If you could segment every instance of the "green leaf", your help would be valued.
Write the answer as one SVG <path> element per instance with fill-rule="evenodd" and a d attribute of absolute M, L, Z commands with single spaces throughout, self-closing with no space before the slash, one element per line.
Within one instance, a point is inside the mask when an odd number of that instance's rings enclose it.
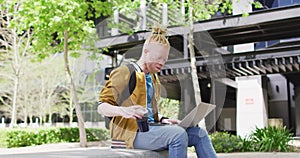
<path fill-rule="evenodd" d="M 242 13 L 242 17 L 248 17 L 249 15 L 249 13 Z"/>
<path fill-rule="evenodd" d="M 78 52 L 73 52 L 69 54 L 71 55 L 69 56 L 76 58 L 80 57 L 80 53 Z"/>
<path fill-rule="evenodd" d="M 253 2 L 254 7 L 257 8 L 263 8 L 263 5 L 258 1 L 254 1 L 256 2 Z"/>

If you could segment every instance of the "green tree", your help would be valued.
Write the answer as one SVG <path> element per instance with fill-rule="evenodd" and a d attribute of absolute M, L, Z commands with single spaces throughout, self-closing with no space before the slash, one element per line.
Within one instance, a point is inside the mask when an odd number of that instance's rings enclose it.
<path fill-rule="evenodd" d="M 28 51 L 31 41 L 31 35 L 32 33 L 29 28 L 25 29 L 21 29 L 22 27 L 22 23 L 20 20 L 20 16 L 14 16 L 19 12 L 20 4 L 15 1 L 9 0 L 7 1 L 0 1 L 0 12 L 1 16 L 0 17 L 1 22 L 0 27 L 0 52 L 1 66 L 5 68 L 0 73 L 0 78 L 2 78 L 2 81 L 10 84 L 12 83 L 13 90 L 9 92 L 10 88 L 6 89 L 1 89 L 1 93 L 6 96 L 7 101 L 3 101 L 1 97 L 2 104 L 3 102 L 9 110 L 11 114 L 11 120 L 10 127 L 13 127 L 15 124 L 17 119 L 16 118 L 17 109 L 19 92 L 20 80 L 22 76 L 22 71 L 24 64 L 24 59 L 32 54 Z M 7 70 L 12 73 L 4 73 L 6 69 Z"/>
<path fill-rule="evenodd" d="M 76 88 L 69 65 L 69 54 L 75 57 L 79 55 L 77 51 L 81 49 L 81 45 L 86 37 L 93 32 L 93 24 L 91 20 L 87 20 L 87 15 L 91 14 L 89 10 L 90 6 L 88 2 L 83 0 L 79 1 L 71 0 L 62 1 L 58 0 L 47 1 L 39 0 L 27 0 L 22 2 L 21 8 L 18 14 L 23 17 L 22 21 L 24 24 L 24 30 L 29 28 L 33 28 L 33 35 L 34 39 L 32 43 L 33 49 L 37 51 L 40 59 L 44 59 L 44 58 L 49 55 L 44 52 L 50 53 L 63 52 L 64 56 L 65 69 L 68 79 L 70 83 L 72 96 L 74 104 L 75 104 L 76 114 L 78 118 L 78 122 L 80 134 L 80 146 L 84 147 L 87 146 L 86 141 L 86 132 L 84 126 L 84 122 L 81 111 L 76 92 Z"/>
<path fill-rule="evenodd" d="M 70 83 L 72 98 L 75 105 L 76 115 L 77 115 L 80 134 L 80 146 L 86 146 L 86 134 L 84 126 L 84 122 L 80 108 L 78 97 L 76 93 L 76 87 L 69 64 L 69 56 L 76 57 L 80 55 L 79 51 L 86 38 L 90 35 L 95 33 L 93 22 L 91 18 L 99 17 L 101 15 L 111 15 L 116 6 L 124 6 L 130 2 L 129 0 L 123 1 L 119 0 L 113 1 L 101 1 L 93 0 L 89 1 L 83 0 L 53 0 L 49 1 L 41 0 L 25 0 L 21 1 L 18 1 L 21 5 L 18 12 L 13 17 L 22 17 L 20 21 L 22 22 L 22 30 L 26 30 L 31 29 L 33 33 L 32 36 L 32 48 L 37 54 L 40 60 L 44 59 L 50 53 L 63 52 L 64 56 L 65 68 L 68 79 Z"/>
<path fill-rule="evenodd" d="M 32 100 L 36 102 L 35 106 L 30 105 L 35 108 L 30 110 L 32 111 L 37 110 L 36 116 L 40 116 L 39 117 L 41 121 L 39 123 L 45 122 L 52 123 L 52 114 L 55 112 L 59 112 L 57 105 L 58 102 L 60 101 L 58 88 L 60 88 L 60 85 L 66 83 L 66 78 L 63 70 L 64 66 L 63 61 L 62 54 L 57 54 L 54 56 L 50 57 L 46 60 L 37 63 L 29 62 L 28 65 L 33 65 L 25 68 L 26 72 L 24 72 L 27 77 L 32 79 L 22 79 L 25 81 L 21 82 L 27 87 L 26 89 L 30 90 L 29 92 L 33 94 L 33 96 L 28 96 L 28 98 L 33 98 Z M 28 93 L 21 93 L 25 96 Z"/>
<path fill-rule="evenodd" d="M 33 123 L 32 118 L 34 116 L 39 116 L 42 121 L 46 123 L 47 114 L 49 116 L 49 120 L 51 124 L 51 113 L 62 111 L 57 109 L 57 102 L 61 99 L 58 97 L 59 93 L 58 90 L 59 84 L 66 82 L 66 77 L 62 70 L 64 68 L 62 56 L 58 56 L 54 56 L 50 59 L 39 62 L 31 62 L 32 58 L 26 57 L 23 60 L 23 66 L 22 73 L 21 77 L 19 81 L 19 87 L 17 101 L 18 105 L 16 111 L 16 117 L 23 120 L 26 124 L 28 121 L 28 117 L 30 123 Z M 1 95 L 0 99 L 4 106 L 0 107 L 0 109 L 11 115 L 12 112 L 11 107 L 11 103 L 13 91 L 13 82 L 7 81 L 1 82 Z M 6 74 L 10 74 L 13 72 L 9 69 L 2 69 L 2 72 Z M 41 121 L 38 123 L 43 123 Z"/>

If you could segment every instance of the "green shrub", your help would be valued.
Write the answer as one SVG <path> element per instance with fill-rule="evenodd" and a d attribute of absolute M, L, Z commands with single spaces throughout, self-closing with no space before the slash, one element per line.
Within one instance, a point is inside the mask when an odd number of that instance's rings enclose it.
<path fill-rule="evenodd" d="M 258 151 L 259 152 L 274 152 L 272 151 L 281 152 L 286 152 L 291 151 L 294 149 L 288 143 L 292 140 L 292 136 L 293 136 L 290 132 L 290 130 L 287 130 L 286 127 L 280 128 L 275 127 L 271 126 L 272 127 L 256 128 L 250 135 L 250 136 L 243 139 L 238 136 L 228 134 L 227 132 L 216 132 L 210 135 L 213 145 L 216 151 L 216 152 L 221 153 L 236 152 L 240 151 L 243 152 L 247 151 L 254 152 Z"/>
<path fill-rule="evenodd" d="M 292 150 L 292 147 L 287 143 L 292 140 L 292 136 L 294 136 L 289 132 L 291 131 L 286 129 L 286 127 L 280 128 L 279 128 L 272 126 L 268 126 L 270 127 L 258 128 L 256 127 L 255 131 L 248 137 L 249 141 L 254 145 L 246 146 L 244 144 L 245 150 L 246 150 L 252 151 L 250 150 L 269 152 L 273 151 L 282 152 L 287 152 Z"/>
<path fill-rule="evenodd" d="M 255 144 L 248 138 L 243 138 L 245 139 L 241 139 L 242 147 L 241 151 L 244 152 L 250 151 L 251 152 L 255 152 L 256 151 L 255 148 Z"/>
<path fill-rule="evenodd" d="M 66 142 L 79 142 L 79 129 L 77 128 L 50 128 L 48 129 L 34 129 L 36 130 L 28 129 L 13 129 L 9 131 L 6 132 L 6 147 L 10 148 L 13 147 L 19 147 L 36 145 L 53 143 Z M 87 139 L 87 141 L 94 141 L 105 140 L 109 139 L 109 134 L 108 130 L 104 129 L 98 129 L 94 128 L 92 129 L 86 129 Z"/>
<path fill-rule="evenodd" d="M 179 101 L 177 100 L 166 98 L 161 98 L 158 104 L 158 105 L 160 112 L 161 113 L 165 116 L 171 118 L 178 118 L 179 106 Z"/>
<path fill-rule="evenodd" d="M 87 136 L 87 141 L 93 141 L 102 140 L 106 140 L 110 139 L 109 132 L 110 131 L 102 129 L 94 128 L 88 128 L 87 130 L 86 128 Z"/>
<path fill-rule="evenodd" d="M 7 130 L 5 129 L 0 129 L 0 148 L 5 148 L 7 145 L 5 139 L 6 141 Z"/>
<path fill-rule="evenodd" d="M 65 128 L 60 128 L 61 135 L 60 138 L 63 142 L 79 142 L 79 129 L 76 127 L 72 128 L 68 128 L 64 127 Z"/>
<path fill-rule="evenodd" d="M 22 130 L 14 130 L 12 131 L 8 131 L 7 133 L 7 137 L 6 141 L 7 143 L 7 147 L 21 147 L 26 146 L 35 145 L 35 141 L 34 140 L 36 135 L 33 132 L 29 131 L 29 132 Z"/>
<path fill-rule="evenodd" d="M 224 132 L 216 132 L 210 135 L 213 146 L 217 153 L 225 153 L 241 151 L 242 149 L 242 145 L 241 138 L 237 136 L 229 134 L 230 133 Z"/>
<path fill-rule="evenodd" d="M 62 141 L 61 137 L 58 136 L 61 136 L 61 132 L 60 128 L 48 128 L 50 129 L 46 129 L 40 130 L 38 136 L 37 134 L 37 139 L 36 141 L 40 142 L 37 144 L 48 144 L 53 143 L 62 142 Z"/>

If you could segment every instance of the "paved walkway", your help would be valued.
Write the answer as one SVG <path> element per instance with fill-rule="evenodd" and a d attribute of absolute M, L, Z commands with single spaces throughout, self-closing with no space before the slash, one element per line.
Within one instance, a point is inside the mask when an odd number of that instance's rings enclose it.
<path fill-rule="evenodd" d="M 37 158 L 41 157 L 46 158 L 75 158 L 73 157 L 82 158 L 100 158 L 119 157 L 121 158 L 126 157 L 130 158 L 135 157 L 149 157 L 155 158 L 160 157 L 155 153 L 150 151 L 138 150 L 131 150 L 111 149 L 107 147 L 102 147 L 107 145 L 106 142 L 92 142 L 88 144 L 89 148 L 80 148 L 78 143 L 67 143 L 51 144 L 35 146 L 28 147 L 14 148 L 7 149 L 5 148 L 0 149 L 0 158 Z M 278 153 L 271 153 L 249 152 L 244 153 L 227 153 L 229 154 L 219 153 L 218 156 L 220 158 L 300 158 L 300 152 Z M 195 153 L 189 153 L 188 158 L 196 158 Z"/>

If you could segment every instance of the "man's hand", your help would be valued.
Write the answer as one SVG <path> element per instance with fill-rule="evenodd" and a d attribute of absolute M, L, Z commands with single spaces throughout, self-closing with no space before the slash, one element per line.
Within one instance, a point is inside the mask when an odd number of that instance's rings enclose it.
<path fill-rule="evenodd" d="M 139 105 L 132 105 L 134 106 L 124 107 L 120 107 L 121 113 L 122 116 L 126 118 L 132 118 L 137 119 L 135 118 L 142 119 L 143 116 L 147 113 L 148 113 L 148 110 L 145 108 Z"/>

